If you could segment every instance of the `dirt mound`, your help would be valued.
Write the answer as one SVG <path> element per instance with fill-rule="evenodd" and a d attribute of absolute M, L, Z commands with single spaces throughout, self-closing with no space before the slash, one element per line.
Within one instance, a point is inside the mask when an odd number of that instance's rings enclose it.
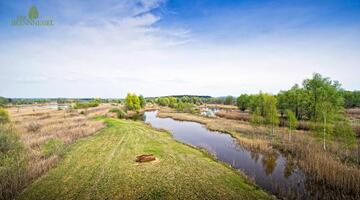
<path fill-rule="evenodd" d="M 135 161 L 138 162 L 142 163 L 143 162 L 148 162 L 156 160 L 156 157 L 152 154 L 142 154 L 144 155 L 137 156 Z"/>

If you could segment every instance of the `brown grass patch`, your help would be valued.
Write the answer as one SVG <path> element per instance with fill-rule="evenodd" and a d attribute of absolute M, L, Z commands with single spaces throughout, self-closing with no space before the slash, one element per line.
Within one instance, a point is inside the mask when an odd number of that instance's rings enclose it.
<path fill-rule="evenodd" d="M 251 115 L 249 113 L 243 112 L 237 110 L 233 111 L 227 111 L 223 110 L 225 111 L 220 111 L 216 113 L 216 116 L 223 118 L 237 120 L 246 121 L 250 121 L 251 117 Z"/>
<path fill-rule="evenodd" d="M 58 162 L 59 158 L 59 152 L 48 156 L 44 156 L 43 149 L 45 144 L 51 139 L 55 139 L 62 142 L 64 144 L 64 148 L 78 139 L 94 134 L 105 126 L 102 122 L 93 120 L 92 117 L 99 115 L 107 115 L 109 109 L 113 107 L 109 104 L 104 104 L 93 108 L 74 110 L 63 110 L 41 109 L 35 109 L 29 106 L 19 107 L 21 108 L 13 107 L 8 109 L 11 117 L 11 119 L 25 146 L 29 159 L 27 174 L 27 183 L 44 174 Z M 80 114 L 83 110 L 87 115 Z"/>

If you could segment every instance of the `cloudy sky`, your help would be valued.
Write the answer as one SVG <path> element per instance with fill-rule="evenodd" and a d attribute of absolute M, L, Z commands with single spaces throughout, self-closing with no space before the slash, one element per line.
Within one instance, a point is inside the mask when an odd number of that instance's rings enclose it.
<path fill-rule="evenodd" d="M 341 82 L 344 88 L 349 90 L 360 89 L 360 1 L 338 0 L 306 1 L 198 0 L 134 0 L 84 1 L 62 0 L 45 1 L 41 0 L 14 1 L 0 0 L 0 96 L 13 97 L 123 97 L 129 91 L 149 96 L 180 94 L 192 94 L 217 96 L 236 95 L 243 93 L 255 93 L 261 90 L 265 92 L 275 93 L 282 89 L 286 89 L 317 72 Z M 31 5 L 36 5 L 39 12 L 38 21 L 47 17 L 53 20 L 54 25 L 49 27 L 19 26 L 12 26 L 11 21 L 19 16 L 27 16 Z"/>

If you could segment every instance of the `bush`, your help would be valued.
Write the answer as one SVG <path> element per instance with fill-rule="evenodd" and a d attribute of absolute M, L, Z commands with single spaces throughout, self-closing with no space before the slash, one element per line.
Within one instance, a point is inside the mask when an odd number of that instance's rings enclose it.
<path fill-rule="evenodd" d="M 110 112 L 115 113 L 116 113 L 118 118 L 121 119 L 125 118 L 126 116 L 126 112 L 121 109 L 116 108 L 112 108 L 110 111 Z"/>
<path fill-rule="evenodd" d="M 353 144 L 356 143 L 356 134 L 353 128 L 350 123 L 347 119 L 338 119 L 337 121 L 336 119 L 334 126 L 333 133 L 336 138 L 345 142 L 349 144 Z"/>
<path fill-rule="evenodd" d="M 12 199 L 22 187 L 25 181 L 26 177 L 26 155 L 22 144 L 19 137 L 13 130 L 11 126 L 0 125 L 0 199 Z"/>
<path fill-rule="evenodd" d="M 177 104 L 176 110 L 180 112 L 192 113 L 196 113 L 198 111 L 195 108 L 194 104 L 190 103 L 186 103 L 180 102 Z"/>
<path fill-rule="evenodd" d="M 233 105 L 234 103 L 234 97 L 233 97 L 229 95 L 229 96 L 226 97 L 224 103 L 226 105 Z"/>
<path fill-rule="evenodd" d="M 92 107 L 97 107 L 99 105 L 99 101 L 97 100 L 93 100 L 89 102 L 76 102 L 74 106 L 74 109 L 82 109 Z"/>
<path fill-rule="evenodd" d="M 36 132 L 41 128 L 40 124 L 39 124 L 36 122 L 31 122 L 26 126 L 26 130 L 29 132 Z"/>
<path fill-rule="evenodd" d="M 41 151 L 42 149 L 42 154 L 46 157 L 48 157 L 52 155 L 60 154 L 62 152 L 64 145 L 63 141 L 60 141 L 62 140 L 51 138 L 53 139 L 50 139 L 42 146 Z"/>
<path fill-rule="evenodd" d="M 0 124 L 4 124 L 10 122 L 10 118 L 8 112 L 4 109 L 0 108 Z"/>

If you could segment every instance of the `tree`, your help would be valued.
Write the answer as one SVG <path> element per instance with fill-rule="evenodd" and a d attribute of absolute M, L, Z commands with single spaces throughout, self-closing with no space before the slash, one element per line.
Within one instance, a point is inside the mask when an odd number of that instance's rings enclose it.
<path fill-rule="evenodd" d="M 146 99 L 142 96 L 144 95 L 140 95 L 139 97 L 140 103 L 140 107 L 143 108 L 144 108 L 146 104 Z"/>
<path fill-rule="evenodd" d="M 280 112 L 281 116 L 283 116 L 283 115 L 287 109 L 288 109 L 295 113 L 296 118 L 299 119 L 304 119 L 306 118 L 308 113 L 309 97 L 309 93 L 304 90 L 304 89 L 299 87 L 299 85 L 295 84 L 290 90 L 284 91 L 280 91 L 280 92 L 277 96 L 277 106 Z"/>
<path fill-rule="evenodd" d="M 169 107 L 174 108 L 177 106 L 177 98 L 173 97 L 169 97 L 168 100 L 169 98 Z"/>
<path fill-rule="evenodd" d="M 256 108 L 254 112 L 251 114 L 251 118 L 250 120 L 251 124 L 255 125 L 259 125 L 262 124 L 263 120 L 261 116 L 260 109 L 261 108 Z"/>
<path fill-rule="evenodd" d="M 4 107 L 5 105 L 9 103 L 9 100 L 3 97 L 0 97 L 0 107 Z"/>
<path fill-rule="evenodd" d="M 141 108 L 140 101 L 139 97 L 137 95 L 130 93 L 128 93 L 125 99 L 125 105 L 128 110 L 136 110 L 136 111 L 140 109 Z"/>
<path fill-rule="evenodd" d="M 274 96 L 266 94 L 264 94 L 264 111 L 265 123 L 270 125 L 272 134 L 274 134 L 275 125 L 276 126 L 278 126 L 279 122 L 279 118 L 276 106 L 276 99 Z"/>
<path fill-rule="evenodd" d="M 188 96 L 184 96 L 181 98 L 181 102 L 185 103 L 189 103 L 190 102 L 190 98 Z"/>
<path fill-rule="evenodd" d="M 239 96 L 236 101 L 237 103 L 238 108 L 242 111 L 244 111 L 249 107 L 250 103 L 250 99 L 249 95 L 245 94 L 243 94 Z"/>
<path fill-rule="evenodd" d="M 288 122 L 289 134 L 289 141 L 291 141 L 291 138 L 292 130 L 296 128 L 297 123 L 297 119 L 294 113 L 295 112 L 293 112 L 290 110 L 286 110 L 286 114 Z"/>
<path fill-rule="evenodd" d="M 360 91 L 342 91 L 342 95 L 344 99 L 344 104 L 345 108 L 349 108 L 360 107 Z"/>
<path fill-rule="evenodd" d="M 161 106 L 169 106 L 170 102 L 169 98 L 165 97 L 160 97 L 156 99 L 156 102 Z"/>
<path fill-rule="evenodd" d="M 234 98 L 233 97 L 229 95 L 229 96 L 226 97 L 224 103 L 226 105 L 232 105 L 234 101 Z"/>
<path fill-rule="evenodd" d="M 309 109 L 309 118 L 315 123 L 315 127 L 316 131 L 320 132 L 319 126 L 316 124 L 322 124 L 323 146 L 324 150 L 326 150 L 326 139 L 328 135 L 333 133 L 333 128 L 332 124 L 335 122 L 334 120 L 342 115 L 343 105 L 344 102 L 339 82 L 335 81 L 332 81 L 328 78 L 324 78 L 319 74 L 314 74 L 312 79 L 306 79 L 303 84 L 304 88 L 308 92 L 310 96 Z"/>
<path fill-rule="evenodd" d="M 303 85 L 305 90 L 309 93 L 310 97 L 309 108 L 310 106 L 309 118 L 316 122 L 320 122 L 323 118 L 324 110 L 321 110 L 327 108 L 322 104 L 328 104 L 333 109 L 331 109 L 334 113 L 341 111 L 344 102 L 341 91 L 340 85 L 338 81 L 332 81 L 328 78 L 323 78 L 319 73 L 315 73 L 312 78 L 313 79 L 308 79 L 304 80 Z"/>

